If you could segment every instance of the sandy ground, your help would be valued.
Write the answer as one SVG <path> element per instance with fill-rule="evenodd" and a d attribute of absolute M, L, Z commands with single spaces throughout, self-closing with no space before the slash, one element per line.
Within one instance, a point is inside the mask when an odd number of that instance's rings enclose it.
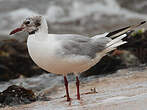
<path fill-rule="evenodd" d="M 70 92 L 72 100 L 71 102 L 66 102 L 66 98 L 62 96 L 64 96 L 64 87 L 61 87 L 54 89 L 58 91 L 56 94 L 52 94 L 50 98 L 52 99 L 49 101 L 33 102 L 35 103 L 24 105 L 20 105 L 16 107 L 9 107 L 1 108 L 0 110 L 146 110 L 147 108 L 147 66 L 145 69 L 135 70 L 131 71 L 133 70 L 126 69 L 120 70 L 114 74 L 104 77 L 98 78 L 86 83 L 82 83 L 80 87 L 81 91 L 81 101 L 76 100 L 76 90 L 74 82 L 70 84 Z M 92 91 L 95 87 L 96 91 L 94 92 Z"/>

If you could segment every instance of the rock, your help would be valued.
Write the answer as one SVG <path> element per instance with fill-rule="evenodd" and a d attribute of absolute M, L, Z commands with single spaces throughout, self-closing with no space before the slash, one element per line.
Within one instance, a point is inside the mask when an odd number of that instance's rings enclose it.
<path fill-rule="evenodd" d="M 127 67 L 131 67 L 139 65 L 139 60 L 134 54 L 129 51 L 125 50 L 115 50 L 113 53 L 114 56 L 118 56 L 121 60 L 122 64 L 126 65 Z"/>
<path fill-rule="evenodd" d="M 147 54 L 146 56 L 147 50 L 147 30 L 145 30 L 141 29 L 143 30 L 138 30 L 138 31 L 133 33 L 129 36 L 126 38 L 124 39 L 129 43 L 125 43 L 127 44 L 121 46 L 120 49 L 126 50 L 129 51 L 137 57 L 141 63 L 147 63 Z"/>
<path fill-rule="evenodd" d="M 33 91 L 32 90 L 28 90 L 22 87 L 14 85 L 10 86 L 7 88 L 7 89 L 0 93 L 0 103 L 3 105 L 15 105 L 22 104 L 26 104 L 36 101 L 36 97 Z"/>
<path fill-rule="evenodd" d="M 68 110 L 118 110 L 146 110 L 147 106 L 146 101 L 147 103 L 147 86 L 146 88 L 147 80 L 147 66 L 143 69 L 139 70 L 123 69 L 116 72 L 118 73 L 103 77 L 96 78 L 98 77 L 86 78 L 84 78 L 89 80 L 80 83 L 81 99 L 81 101 L 77 100 L 76 93 L 76 86 L 75 81 L 71 82 L 70 83 L 70 87 L 73 87 L 70 90 L 70 95 L 72 99 L 72 101 L 70 102 L 66 102 L 66 97 L 64 97 L 65 89 L 64 85 L 63 85 L 59 87 L 55 90 L 59 92 L 52 91 L 55 93 L 50 95 L 51 100 L 47 101 L 37 101 L 30 104 L 21 105 L 17 106 L 7 106 L 3 108 L 0 108 L 0 110 Z"/>

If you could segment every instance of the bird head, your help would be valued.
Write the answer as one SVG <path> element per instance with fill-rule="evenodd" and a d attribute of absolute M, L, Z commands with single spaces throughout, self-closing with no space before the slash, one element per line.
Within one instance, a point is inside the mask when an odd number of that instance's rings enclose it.
<path fill-rule="evenodd" d="M 39 31 L 37 30 L 42 30 L 40 29 L 44 27 L 42 26 L 47 27 L 47 25 L 46 20 L 42 17 L 44 16 L 35 16 L 33 17 L 29 17 L 25 19 L 19 28 L 17 28 L 10 32 L 10 35 L 14 34 L 21 31 L 27 32 L 29 34 L 35 34 L 35 32 Z M 46 28 L 45 30 L 47 30 Z"/>

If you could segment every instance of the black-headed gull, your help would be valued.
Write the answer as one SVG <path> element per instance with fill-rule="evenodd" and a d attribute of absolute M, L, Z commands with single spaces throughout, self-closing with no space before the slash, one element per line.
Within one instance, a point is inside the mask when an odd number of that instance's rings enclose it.
<path fill-rule="evenodd" d="M 29 33 L 29 36 L 27 40 L 27 44 L 29 53 L 34 62 L 40 67 L 49 72 L 57 74 L 61 74 L 64 75 L 64 79 L 66 90 L 67 101 L 70 101 L 71 99 L 69 95 L 68 88 L 68 82 L 66 76 L 69 73 L 74 73 L 76 76 L 77 95 L 77 99 L 80 100 L 79 83 L 78 74 L 87 70 L 93 66 L 100 61 L 100 59 L 106 55 L 109 52 L 115 49 L 119 46 L 124 44 L 127 42 L 122 40 L 126 35 L 127 32 L 145 23 L 145 21 L 140 23 L 136 25 L 130 26 L 111 32 L 107 34 L 97 35 L 93 37 L 89 37 L 80 35 L 72 34 L 48 34 L 48 28 L 47 23 L 44 17 L 42 16 L 36 16 L 32 17 L 26 18 L 20 28 L 14 30 L 9 34 L 14 34 L 20 31 L 24 31 Z"/>

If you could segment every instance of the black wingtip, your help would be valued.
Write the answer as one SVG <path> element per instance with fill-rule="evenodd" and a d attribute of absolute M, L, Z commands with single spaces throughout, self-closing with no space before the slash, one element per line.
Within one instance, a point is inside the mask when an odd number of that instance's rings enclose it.
<path fill-rule="evenodd" d="M 143 21 L 139 24 L 141 25 L 146 23 L 146 21 Z"/>

